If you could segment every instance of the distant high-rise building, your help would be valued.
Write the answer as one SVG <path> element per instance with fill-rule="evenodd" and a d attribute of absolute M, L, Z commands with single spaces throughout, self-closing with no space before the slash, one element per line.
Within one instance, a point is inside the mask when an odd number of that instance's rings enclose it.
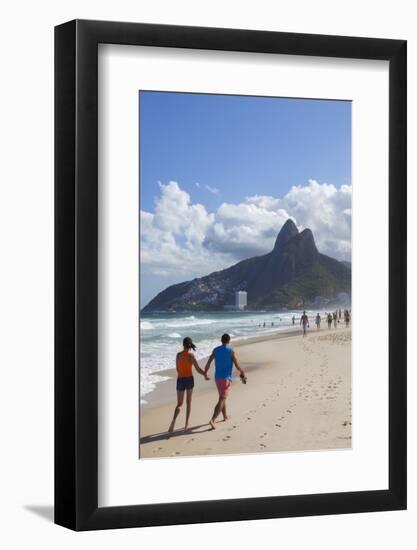
<path fill-rule="evenodd" d="M 236 292 L 235 293 L 235 305 L 236 309 L 242 310 L 246 308 L 247 304 L 247 292 L 245 291 L 238 291 Z"/>

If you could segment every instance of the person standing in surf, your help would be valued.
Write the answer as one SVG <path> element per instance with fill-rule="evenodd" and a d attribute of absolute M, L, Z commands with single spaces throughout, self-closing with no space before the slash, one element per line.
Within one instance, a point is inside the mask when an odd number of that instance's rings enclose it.
<path fill-rule="evenodd" d="M 232 377 L 233 365 L 240 373 L 240 377 L 243 383 L 246 383 L 246 377 L 238 362 L 236 355 L 233 349 L 230 345 L 230 336 L 224 333 L 221 338 L 222 344 L 214 349 L 211 354 L 204 369 L 204 373 L 206 377 L 211 364 L 214 359 L 215 363 L 215 380 L 219 395 L 218 401 L 214 409 L 212 417 L 208 424 L 215 430 L 215 421 L 221 411 L 225 422 L 229 418 L 226 411 L 226 401 L 229 394 L 232 382 Z"/>
<path fill-rule="evenodd" d="M 177 395 L 177 403 L 172 421 L 167 432 L 173 433 L 176 420 L 180 413 L 184 400 L 184 396 L 186 393 L 186 413 L 185 430 L 189 429 L 189 422 L 191 411 L 192 394 L 194 386 L 193 367 L 208 380 L 209 378 L 199 366 L 194 354 L 190 350 L 195 351 L 196 347 L 189 336 L 183 339 L 183 351 L 177 353 L 176 359 L 177 381 L 176 385 Z"/>
<path fill-rule="evenodd" d="M 333 318 L 331 313 L 329 312 L 327 315 L 327 320 L 328 328 L 330 331 L 331 327 Z"/>

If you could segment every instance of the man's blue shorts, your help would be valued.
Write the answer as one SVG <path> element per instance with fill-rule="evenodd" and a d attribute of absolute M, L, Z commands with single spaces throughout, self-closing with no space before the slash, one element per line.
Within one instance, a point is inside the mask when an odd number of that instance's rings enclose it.
<path fill-rule="evenodd" d="M 177 383 L 176 386 L 177 391 L 182 391 L 189 390 L 193 389 L 194 385 L 194 378 L 195 377 L 192 376 L 188 377 L 182 377 L 177 379 Z"/>

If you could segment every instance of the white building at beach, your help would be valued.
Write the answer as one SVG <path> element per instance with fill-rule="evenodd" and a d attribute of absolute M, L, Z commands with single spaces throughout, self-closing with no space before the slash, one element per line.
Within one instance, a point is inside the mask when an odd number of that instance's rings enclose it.
<path fill-rule="evenodd" d="M 238 310 L 243 310 L 246 308 L 247 304 L 247 292 L 245 291 L 238 291 L 236 292 L 235 293 L 235 308 Z"/>

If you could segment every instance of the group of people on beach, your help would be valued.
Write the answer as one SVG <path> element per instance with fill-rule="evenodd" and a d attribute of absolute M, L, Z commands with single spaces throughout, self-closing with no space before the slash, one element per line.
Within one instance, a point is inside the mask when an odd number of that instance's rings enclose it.
<path fill-rule="evenodd" d="M 337 328 L 337 324 L 341 322 L 342 312 L 340 308 L 333 313 L 329 312 L 325 312 L 325 316 L 328 324 L 328 329 L 330 330 L 333 324 L 334 328 Z M 300 318 L 300 325 L 302 325 L 303 331 L 303 336 L 305 336 L 309 327 L 309 320 L 305 310 Z M 343 316 L 346 328 L 349 328 L 351 316 L 351 310 L 345 309 L 343 313 Z M 319 330 L 321 327 L 321 318 L 320 313 L 317 313 L 315 320 L 316 328 Z M 295 317 L 293 317 L 293 326 L 295 323 Z"/>
<path fill-rule="evenodd" d="M 244 372 L 238 362 L 236 354 L 230 343 L 230 335 L 225 333 L 221 338 L 221 345 L 214 348 L 206 364 L 204 369 L 200 368 L 197 360 L 193 352 L 197 349 L 190 336 L 183 339 L 183 350 L 177 353 L 176 359 L 177 381 L 176 387 L 177 393 L 177 403 L 171 423 L 168 430 L 169 434 L 174 431 L 176 421 L 181 411 L 185 396 L 186 402 L 186 412 L 185 431 L 189 428 L 191 409 L 192 396 L 194 385 L 193 368 L 207 380 L 211 380 L 208 372 L 213 361 L 215 364 L 215 381 L 219 396 L 209 423 L 211 429 L 215 429 L 215 423 L 217 418 L 221 412 L 225 422 L 229 418 L 227 414 L 226 405 L 226 401 L 230 391 L 232 382 L 233 366 L 237 369 L 240 374 L 240 378 L 244 384 L 247 380 Z"/>
<path fill-rule="evenodd" d="M 331 329 L 332 323 L 333 323 L 334 328 L 337 328 L 338 323 L 340 323 L 342 318 L 342 313 L 341 309 L 339 309 L 332 313 L 330 312 L 326 313 L 327 322 L 328 326 L 328 329 Z M 349 328 L 351 317 L 351 310 L 345 309 L 343 313 L 343 317 L 345 324 L 345 328 Z"/>

